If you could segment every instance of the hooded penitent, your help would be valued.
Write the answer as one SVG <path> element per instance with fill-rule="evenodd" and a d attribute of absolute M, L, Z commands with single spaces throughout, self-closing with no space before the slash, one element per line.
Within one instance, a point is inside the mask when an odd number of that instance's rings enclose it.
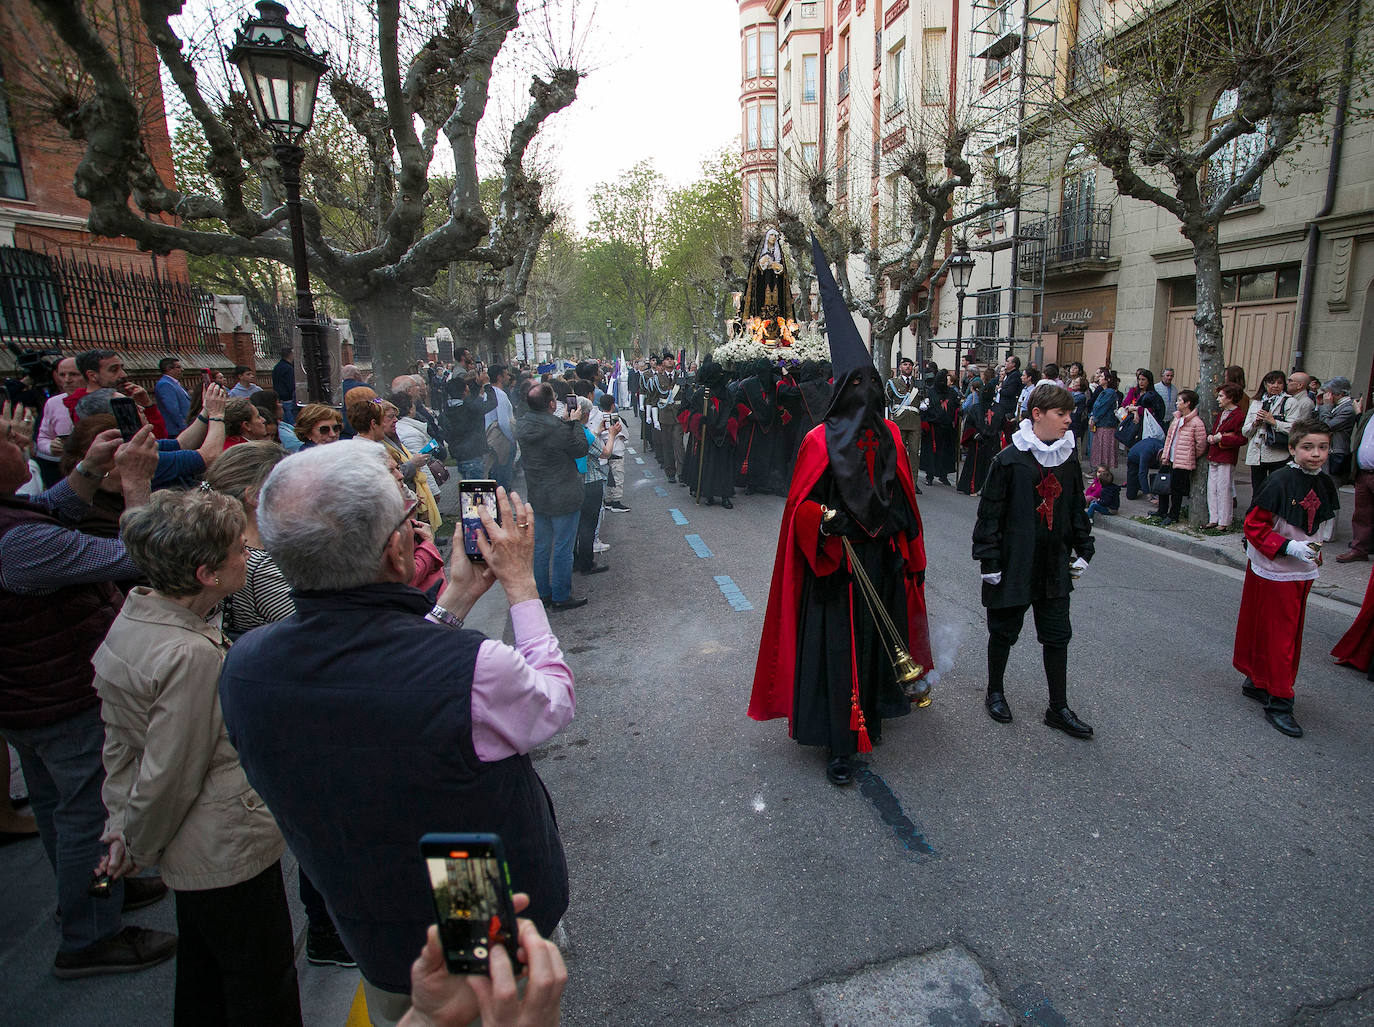
<path fill-rule="evenodd" d="M 814 266 L 826 319 L 834 376 L 834 389 L 824 418 L 829 465 L 850 516 L 870 535 L 876 535 L 887 521 L 892 492 L 896 482 L 896 453 L 890 430 L 885 426 L 883 385 L 832 275 L 825 255 L 813 234 L 812 241 Z"/>

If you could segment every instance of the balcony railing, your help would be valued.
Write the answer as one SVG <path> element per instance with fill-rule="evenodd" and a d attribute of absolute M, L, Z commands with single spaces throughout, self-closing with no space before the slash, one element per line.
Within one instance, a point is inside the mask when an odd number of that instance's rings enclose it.
<path fill-rule="evenodd" d="M 1078 92 L 1083 91 L 1101 82 L 1104 68 L 1104 58 L 1101 37 L 1091 36 L 1069 49 L 1067 57 L 1067 77 L 1069 92 Z"/>
<path fill-rule="evenodd" d="M 839 70 L 838 85 L 838 99 L 842 100 L 848 96 L 850 87 L 850 67 L 847 65 Z"/>
<path fill-rule="evenodd" d="M 1110 255 L 1110 230 L 1112 209 L 1109 205 L 1084 208 L 1032 223 L 1022 228 L 1021 273 L 1028 273 L 1043 261 L 1046 267 L 1087 261 L 1106 260 Z"/>

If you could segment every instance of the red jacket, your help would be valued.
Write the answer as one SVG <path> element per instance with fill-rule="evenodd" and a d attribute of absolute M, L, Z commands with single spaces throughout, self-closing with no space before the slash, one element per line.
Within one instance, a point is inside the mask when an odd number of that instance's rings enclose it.
<path fill-rule="evenodd" d="M 1208 458 L 1212 463 L 1236 465 L 1241 447 L 1246 446 L 1246 440 L 1240 431 L 1246 414 L 1237 406 L 1228 411 L 1218 411 L 1209 435 L 1221 435 L 1220 439 L 1212 444 L 1208 450 Z"/>

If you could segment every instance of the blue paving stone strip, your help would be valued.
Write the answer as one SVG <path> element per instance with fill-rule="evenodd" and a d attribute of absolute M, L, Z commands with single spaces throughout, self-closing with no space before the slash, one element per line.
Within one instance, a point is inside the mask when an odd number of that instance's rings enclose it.
<path fill-rule="evenodd" d="M 654 488 L 655 493 L 660 497 L 666 497 L 668 493 L 664 487 L 659 486 Z"/>
<path fill-rule="evenodd" d="M 651 479 L 656 476 L 649 470 L 642 471 L 644 479 Z"/>
<path fill-rule="evenodd" d="M 689 534 L 684 536 L 689 545 L 699 558 L 711 558 L 713 555 L 711 551 L 705 544 L 699 534 Z"/>
<path fill-rule="evenodd" d="M 681 526 L 689 524 L 687 517 L 678 509 L 674 508 L 669 510 L 669 512 L 673 519 L 675 524 Z"/>
<path fill-rule="evenodd" d="M 638 465 L 643 465 L 644 461 L 643 457 L 635 456 L 635 463 Z"/>
<path fill-rule="evenodd" d="M 714 580 L 734 611 L 739 612 L 754 610 L 752 603 L 748 601 L 740 589 L 729 576 L 715 576 Z"/>

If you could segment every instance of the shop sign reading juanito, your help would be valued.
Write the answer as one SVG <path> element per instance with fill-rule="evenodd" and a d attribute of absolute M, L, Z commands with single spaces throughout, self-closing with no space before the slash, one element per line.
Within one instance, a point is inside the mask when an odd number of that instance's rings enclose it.
<path fill-rule="evenodd" d="M 1111 331 L 1114 327 L 1116 300 L 1116 288 L 1110 287 L 1044 295 L 1042 311 L 1042 330 L 1048 333 L 1055 333 L 1066 336 L 1076 336 L 1088 331 Z"/>

